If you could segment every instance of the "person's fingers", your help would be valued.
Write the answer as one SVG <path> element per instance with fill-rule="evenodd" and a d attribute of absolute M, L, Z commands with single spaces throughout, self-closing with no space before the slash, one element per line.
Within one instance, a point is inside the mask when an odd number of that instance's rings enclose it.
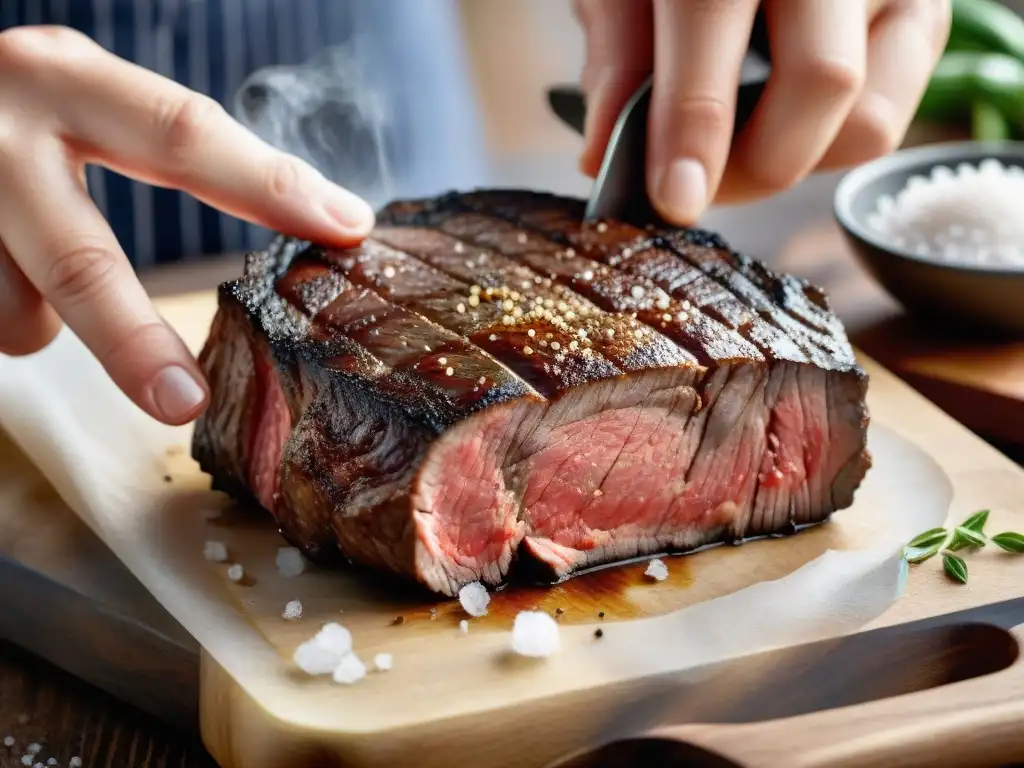
<path fill-rule="evenodd" d="M 39 95 L 53 111 L 68 142 L 85 160 L 96 161 L 146 182 L 183 189 L 221 210 L 298 237 L 349 246 L 366 236 L 374 224 L 372 208 L 358 196 L 331 183 L 309 164 L 271 147 L 232 119 L 217 103 L 159 75 L 111 55 L 84 36 L 69 30 L 25 29 L 5 43 L 5 58 L 30 75 L 43 92 Z"/>
<path fill-rule="evenodd" d="M 37 136 L 16 147 L 0 146 L 0 236 L 21 271 L 100 361 L 116 384 L 147 413 L 168 424 L 183 424 L 195 418 L 205 406 L 209 391 L 197 365 L 182 341 L 164 323 L 150 301 L 105 220 L 88 197 L 66 155 L 66 147 L 54 136 Z"/>
<path fill-rule="evenodd" d="M 682 225 L 694 223 L 714 196 L 727 160 L 731 142 L 737 91 L 759 0 L 654 0 L 655 28 L 655 62 L 651 109 L 648 130 L 648 175 L 649 195 L 658 212 L 668 221 Z"/>
<path fill-rule="evenodd" d="M 950 29 L 951 13 L 949 0 L 897 0 L 881 11 L 871 27 L 868 45 L 867 79 L 863 91 L 857 100 L 847 121 L 820 164 L 820 168 L 839 168 L 861 163 L 888 153 L 898 147 L 913 118 L 933 70 L 946 45 Z"/>
<path fill-rule="evenodd" d="M 866 36 L 869 9 L 866 0 L 773 0 L 764 6 L 771 44 L 772 70 L 764 95 L 747 125 L 737 138 L 727 177 L 723 182 L 720 200 L 787 190 L 814 169 L 841 129 L 863 86 L 866 67 Z"/>
<path fill-rule="evenodd" d="M 650 0 L 576 0 L 574 7 L 586 39 L 586 58 L 580 84 L 587 98 L 587 114 L 583 148 L 579 163 L 580 171 L 587 175 L 596 177 L 615 123 L 624 105 L 650 73 L 653 65 L 653 12 Z"/>
<path fill-rule="evenodd" d="M 39 351 L 49 344 L 60 330 L 61 321 L 36 288 L 31 284 L 11 257 L 4 244 L 0 241 L 0 353 L 10 355 L 26 355 Z"/>

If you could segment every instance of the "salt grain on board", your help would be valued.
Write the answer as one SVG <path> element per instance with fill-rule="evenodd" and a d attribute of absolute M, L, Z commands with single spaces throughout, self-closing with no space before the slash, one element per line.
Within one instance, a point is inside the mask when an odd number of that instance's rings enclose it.
<path fill-rule="evenodd" d="M 333 673 L 345 657 L 352 652 L 352 644 L 351 633 L 344 627 L 336 623 L 328 623 L 312 638 L 299 646 L 293 656 L 294 663 L 303 671 L 311 675 L 324 675 Z"/>
<path fill-rule="evenodd" d="M 242 566 L 236 563 L 229 566 L 227 573 L 229 579 L 235 582 L 240 582 L 244 577 L 244 570 Z"/>
<path fill-rule="evenodd" d="M 295 620 L 301 617 L 303 608 L 301 602 L 298 600 L 292 600 L 287 603 L 282 614 L 282 618 L 286 620 Z"/>
<path fill-rule="evenodd" d="M 479 617 L 486 615 L 490 597 L 485 587 L 479 582 L 473 582 L 464 586 L 460 589 L 458 597 L 459 601 L 463 608 L 470 616 Z"/>
<path fill-rule="evenodd" d="M 15 743 L 15 739 L 11 736 L 4 737 L 3 744 L 7 747 L 12 747 Z"/>
<path fill-rule="evenodd" d="M 57 765 L 59 761 L 55 758 L 52 757 L 47 760 L 47 765 Z"/>
<path fill-rule="evenodd" d="M 511 643 L 513 651 L 519 655 L 536 658 L 548 656 L 558 651 L 560 647 L 560 637 L 558 625 L 553 617 L 547 613 L 540 611 L 521 611 L 515 618 L 512 632 Z"/>
<path fill-rule="evenodd" d="M 1024 168 L 1004 165 L 993 157 L 976 165 L 963 163 L 954 168 L 936 165 L 927 176 L 911 176 L 897 196 L 883 195 L 877 199 L 875 209 L 867 218 L 868 227 L 892 245 L 923 257 L 964 265 L 1024 268 L 1024 219 L 1021 202 L 1024 198 Z"/>
<path fill-rule="evenodd" d="M 366 668 L 362 661 L 353 653 L 350 652 L 343 657 L 338 665 L 333 672 L 333 681 L 340 684 L 353 684 L 366 677 Z"/>
<path fill-rule="evenodd" d="M 21 761 L 23 765 L 32 767 L 34 760 L 34 756 L 30 754 L 25 754 L 27 755 L 22 756 Z"/>
<path fill-rule="evenodd" d="M 468 634 L 469 628 L 469 624 L 468 620 L 461 620 L 459 624 L 459 629 L 461 634 Z"/>
<path fill-rule="evenodd" d="M 655 558 L 650 561 L 646 570 L 645 571 L 645 575 L 658 581 L 663 581 L 667 579 L 668 575 L 668 569 L 666 565 L 662 560 Z"/>
<path fill-rule="evenodd" d="M 276 564 L 279 572 L 283 577 L 290 578 L 297 576 L 303 573 L 305 569 L 305 562 L 301 554 L 297 548 L 293 547 L 283 547 L 278 549 L 276 557 Z"/>
<path fill-rule="evenodd" d="M 77 756 L 71 758 L 69 765 L 72 768 L 81 768 L 82 764 L 81 758 Z"/>
<path fill-rule="evenodd" d="M 220 541 L 206 541 L 203 550 L 203 555 L 206 560 L 210 562 L 215 562 L 219 563 L 227 561 L 228 557 L 228 553 L 226 545 Z"/>
<path fill-rule="evenodd" d="M 32 755 L 35 755 L 42 750 L 42 746 L 37 743 L 30 743 L 26 748 L 27 752 Z"/>
<path fill-rule="evenodd" d="M 382 672 L 391 670 L 393 666 L 393 658 L 392 654 L 386 653 L 377 653 L 372 660 L 377 670 Z"/>

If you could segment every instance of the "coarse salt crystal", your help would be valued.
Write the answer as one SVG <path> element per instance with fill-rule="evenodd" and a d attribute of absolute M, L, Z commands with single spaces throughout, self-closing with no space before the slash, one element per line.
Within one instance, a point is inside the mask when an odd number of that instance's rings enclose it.
<path fill-rule="evenodd" d="M 229 566 L 227 573 L 229 579 L 235 582 L 240 582 L 244 576 L 244 570 L 242 566 L 236 563 Z"/>
<path fill-rule="evenodd" d="M 282 547 L 277 550 L 276 558 L 276 564 L 279 574 L 287 578 L 291 578 L 299 575 L 303 573 L 305 569 L 305 561 L 297 548 L 293 547 Z"/>
<path fill-rule="evenodd" d="M 464 619 L 459 622 L 459 629 L 461 634 L 468 634 L 469 628 L 469 621 Z"/>
<path fill-rule="evenodd" d="M 645 571 L 645 575 L 658 581 L 664 581 L 668 576 L 668 569 L 666 565 L 662 560 L 655 558 L 650 561 Z"/>
<path fill-rule="evenodd" d="M 303 608 L 301 602 L 298 600 L 292 600 L 287 603 L 282 614 L 282 618 L 286 620 L 295 620 L 301 617 Z"/>
<path fill-rule="evenodd" d="M 374 665 L 378 671 L 382 671 L 382 672 L 391 670 L 393 666 L 393 658 L 392 654 L 386 653 L 379 653 L 374 656 L 373 661 Z"/>
<path fill-rule="evenodd" d="M 339 663 L 333 671 L 332 678 L 335 683 L 344 684 L 353 684 L 366 677 L 366 668 L 362 661 L 353 653 L 349 652 L 341 659 Z"/>
<path fill-rule="evenodd" d="M 59 761 L 55 758 L 52 757 L 47 760 L 47 765 L 57 765 Z"/>
<path fill-rule="evenodd" d="M 11 747 L 15 744 L 15 740 L 12 736 L 8 736 L 4 738 L 3 742 L 6 747 Z"/>
<path fill-rule="evenodd" d="M 42 750 L 42 746 L 37 743 L 31 743 L 26 747 L 26 751 L 31 755 L 35 755 Z"/>
<path fill-rule="evenodd" d="M 203 555 L 206 560 L 210 562 L 225 562 L 228 558 L 228 552 L 225 543 L 220 541 L 206 541 L 203 550 Z"/>
<path fill-rule="evenodd" d="M 71 758 L 69 765 L 73 768 L 81 768 L 82 764 L 81 757 L 75 756 Z"/>
<path fill-rule="evenodd" d="M 895 196 L 881 196 L 876 200 L 875 211 L 868 213 L 867 224 L 891 245 L 904 248 L 917 255 L 942 262 L 969 265 L 1004 267 L 1024 267 L 1024 220 L 1021 216 L 1021 201 L 1024 197 L 1024 171 L 1018 166 L 1008 166 L 994 158 L 986 158 L 977 165 L 962 163 L 954 167 L 936 166 L 925 176 L 912 176 Z"/>
<path fill-rule="evenodd" d="M 560 647 L 560 638 L 558 624 L 552 616 L 542 611 L 521 611 L 515 619 L 512 631 L 511 644 L 514 652 L 523 656 L 537 658 L 546 657 L 558 651 Z"/>
<path fill-rule="evenodd" d="M 299 646 L 293 656 L 294 663 L 303 671 L 311 675 L 323 675 L 332 673 L 352 650 L 351 634 L 345 627 L 333 622 L 324 625 L 316 635 Z"/>
<path fill-rule="evenodd" d="M 36 762 L 33 766 L 33 768 L 45 768 L 45 765 L 41 762 Z"/>
<path fill-rule="evenodd" d="M 460 589 L 458 597 L 459 601 L 463 608 L 470 616 L 479 617 L 486 615 L 490 597 L 485 587 L 479 582 L 473 582 L 464 586 Z"/>
<path fill-rule="evenodd" d="M 21 759 L 22 764 L 26 766 L 33 766 L 34 756 L 31 754 L 24 754 Z"/>

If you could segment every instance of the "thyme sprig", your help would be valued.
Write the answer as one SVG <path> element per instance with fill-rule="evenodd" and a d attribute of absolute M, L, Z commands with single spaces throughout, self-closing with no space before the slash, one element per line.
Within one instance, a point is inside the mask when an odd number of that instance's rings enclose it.
<path fill-rule="evenodd" d="M 1024 534 L 1013 532 L 1004 532 L 991 537 L 985 535 L 984 528 L 988 521 L 990 510 L 981 510 L 971 515 L 958 526 L 951 529 L 943 528 L 934 528 L 923 532 L 908 542 L 903 549 L 903 558 L 910 564 L 918 564 L 927 561 L 941 552 L 944 571 L 949 579 L 962 584 L 968 583 L 968 567 L 963 557 L 954 553 L 967 549 L 978 550 L 991 543 L 1012 554 L 1024 554 Z"/>

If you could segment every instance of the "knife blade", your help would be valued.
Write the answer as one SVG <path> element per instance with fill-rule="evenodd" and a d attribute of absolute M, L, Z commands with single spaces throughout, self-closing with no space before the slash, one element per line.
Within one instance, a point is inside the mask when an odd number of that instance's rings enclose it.
<path fill-rule="evenodd" d="M 653 78 L 649 77 L 631 97 L 622 110 L 612 131 L 586 210 L 586 219 L 607 218 L 637 221 L 656 221 L 660 220 L 649 200 L 646 185 L 646 161 L 647 127 Z M 586 99 L 579 87 L 564 85 L 550 87 L 547 94 L 550 107 L 559 118 L 578 133 L 583 134 L 586 117 Z M 743 83 L 738 88 L 734 135 L 742 129 L 752 115 L 763 93 L 767 80 L 763 78 Z"/>
<path fill-rule="evenodd" d="M 665 682 L 653 682 L 646 693 L 623 702 L 623 706 L 605 719 L 591 723 L 594 746 L 584 754 L 566 757 L 549 764 L 547 768 L 572 768 L 602 764 L 594 759 L 608 746 L 624 740 L 642 739 L 644 734 L 667 723 L 700 723 L 737 724 L 766 722 L 871 702 L 995 673 L 1013 666 L 1021 651 L 1020 644 L 1009 631 L 1024 624 L 1024 596 L 920 620 L 758 653 L 701 667 Z"/>
<path fill-rule="evenodd" d="M 653 77 L 648 77 L 624 106 L 612 131 L 586 210 L 585 219 L 610 218 L 640 222 L 656 222 L 660 220 L 648 197 L 646 182 L 646 152 L 647 128 Z M 770 70 L 770 55 L 763 12 L 758 13 L 751 38 L 750 48 L 737 94 L 734 136 L 747 124 L 762 96 Z M 586 117 L 586 99 L 580 88 L 568 85 L 556 85 L 547 90 L 549 106 L 560 119 L 578 133 L 584 134 Z"/>

